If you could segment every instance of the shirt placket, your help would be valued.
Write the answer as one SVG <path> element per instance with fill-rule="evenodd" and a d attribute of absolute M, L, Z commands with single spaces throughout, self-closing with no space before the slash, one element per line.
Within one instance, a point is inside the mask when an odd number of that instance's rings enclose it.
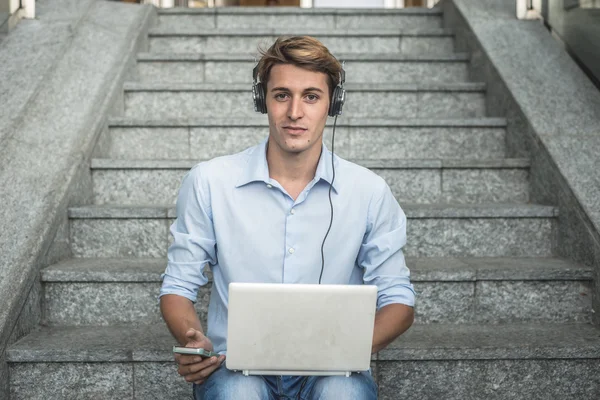
<path fill-rule="evenodd" d="M 300 271 L 298 267 L 303 257 L 301 253 L 303 250 L 301 242 L 303 234 L 298 229 L 299 224 L 300 212 L 309 192 L 316 182 L 313 180 L 294 201 L 290 197 L 286 197 L 288 201 L 288 209 L 286 214 L 285 231 L 285 253 L 283 269 L 283 283 L 290 283 L 298 281 Z"/>

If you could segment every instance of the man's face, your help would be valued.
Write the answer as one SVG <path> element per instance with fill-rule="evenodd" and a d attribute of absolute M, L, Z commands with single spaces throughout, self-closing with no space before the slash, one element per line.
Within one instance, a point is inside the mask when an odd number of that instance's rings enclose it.
<path fill-rule="evenodd" d="M 300 153 L 313 149 L 319 149 L 328 114 L 329 102 L 329 91 L 327 83 L 327 74 L 320 72 L 313 72 L 288 64 L 280 64 L 272 67 L 267 85 L 266 101 L 270 130 L 270 137 L 281 150 L 288 153 Z"/>

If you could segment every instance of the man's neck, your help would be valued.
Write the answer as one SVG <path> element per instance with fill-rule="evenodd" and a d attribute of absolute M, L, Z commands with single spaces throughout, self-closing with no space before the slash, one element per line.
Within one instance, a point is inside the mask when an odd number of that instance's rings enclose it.
<path fill-rule="evenodd" d="M 269 137 L 267 148 L 267 160 L 270 178 L 274 179 L 289 191 L 288 186 L 292 186 L 294 192 L 300 187 L 300 191 L 314 178 L 320 157 L 322 148 L 322 143 L 316 145 L 304 152 L 295 154 L 286 152 L 279 148 L 277 144 Z"/>

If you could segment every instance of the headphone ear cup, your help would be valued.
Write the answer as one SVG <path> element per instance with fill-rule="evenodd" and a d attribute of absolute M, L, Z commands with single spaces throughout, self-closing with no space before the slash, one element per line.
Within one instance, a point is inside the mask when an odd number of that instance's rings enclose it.
<path fill-rule="evenodd" d="M 262 114 L 266 114 L 267 112 L 266 106 L 265 91 L 262 82 L 256 83 L 257 95 L 258 102 L 257 107 L 258 111 L 262 113 Z"/>
<path fill-rule="evenodd" d="M 345 90 L 339 85 L 334 88 L 334 90 L 328 114 L 329 116 L 333 117 L 341 114 L 343 105 L 345 100 Z"/>

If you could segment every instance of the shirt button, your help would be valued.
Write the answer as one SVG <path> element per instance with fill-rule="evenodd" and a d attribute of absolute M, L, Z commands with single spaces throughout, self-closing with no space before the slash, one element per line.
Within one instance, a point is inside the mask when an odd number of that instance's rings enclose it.
<path fill-rule="evenodd" d="M 295 209 L 292 208 L 290 212 L 293 216 L 295 213 Z"/>
<path fill-rule="evenodd" d="M 296 251 L 295 250 L 294 248 L 289 248 L 289 250 L 288 250 L 290 254 L 292 254 Z"/>
<path fill-rule="evenodd" d="M 267 188 L 271 189 L 272 187 L 272 185 L 271 184 L 267 184 Z"/>

